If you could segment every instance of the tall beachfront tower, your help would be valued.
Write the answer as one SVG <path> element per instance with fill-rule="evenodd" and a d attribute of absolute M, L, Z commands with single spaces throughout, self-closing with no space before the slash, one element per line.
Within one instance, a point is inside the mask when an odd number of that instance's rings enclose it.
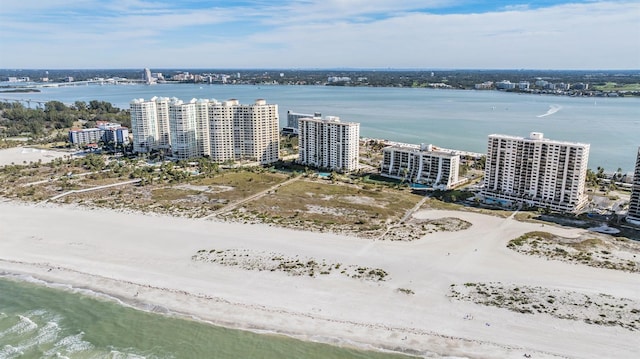
<path fill-rule="evenodd" d="M 267 104 L 264 99 L 257 99 L 254 104 L 248 105 L 239 105 L 238 109 L 237 122 L 234 118 L 234 126 L 237 125 L 241 130 L 236 133 L 235 147 L 237 156 L 254 159 L 262 164 L 276 163 L 279 159 L 279 143 L 280 139 L 279 130 L 279 121 L 278 106 L 274 104 Z M 240 148 L 240 153 L 236 150 Z"/>
<path fill-rule="evenodd" d="M 242 105 L 235 99 L 221 102 L 209 102 L 209 117 L 210 153 L 212 160 L 220 162 L 231 160 L 244 160 L 255 161 L 265 165 L 279 161 L 279 123 L 278 106 L 274 104 L 267 104 L 265 100 L 261 99 L 256 100 L 254 104 Z"/>
<path fill-rule="evenodd" d="M 184 159 L 207 156 L 218 162 L 243 160 L 256 161 L 263 165 L 279 161 L 279 126 L 278 107 L 274 104 L 268 104 L 262 99 L 256 100 L 254 104 L 242 105 L 235 99 L 223 102 L 205 99 L 193 99 L 187 103 L 175 98 L 161 98 L 155 97 L 148 101 L 141 99 L 133 100 L 130 104 L 134 142 L 134 152 L 145 153 L 157 149 L 170 149 L 173 158 Z"/>
<path fill-rule="evenodd" d="M 167 150 L 171 148 L 171 141 L 169 121 L 169 103 L 173 100 L 167 97 L 154 97 L 149 101 L 154 101 L 156 104 L 156 114 L 158 131 L 157 148 Z"/>
<path fill-rule="evenodd" d="M 189 159 L 202 156 L 198 151 L 197 132 L 196 99 L 192 100 L 187 104 L 180 100 L 174 99 L 169 104 L 169 122 L 171 141 L 171 154 L 174 159 Z"/>
<path fill-rule="evenodd" d="M 328 116 L 324 119 L 319 117 L 299 119 L 299 156 L 298 163 L 341 172 L 350 172 L 358 170 L 359 154 L 359 132 L 360 124 L 353 122 L 341 122 L 339 117 L 332 116 Z"/>
<path fill-rule="evenodd" d="M 451 189 L 460 184 L 459 175 L 460 155 L 449 151 L 440 150 L 432 145 L 421 144 L 421 146 L 405 144 L 399 144 L 383 148 L 383 160 L 381 168 L 381 175 L 386 177 L 404 180 L 409 182 L 422 184 L 440 190 Z"/>
<path fill-rule="evenodd" d="M 238 101 L 225 101 L 223 102 L 209 102 L 208 109 L 210 142 L 210 156 L 213 161 L 218 162 L 232 161 L 236 159 L 234 153 L 234 115 Z"/>
<path fill-rule="evenodd" d="M 156 101 L 146 101 L 143 99 L 133 99 L 130 103 L 131 126 L 133 138 L 133 151 L 137 153 L 147 153 L 158 147 L 158 138 L 159 140 Z"/>
<path fill-rule="evenodd" d="M 628 213 L 627 218 L 630 222 L 640 225 L 640 147 L 638 150 L 635 168 L 633 180 L 633 184 Z"/>
<path fill-rule="evenodd" d="M 498 203 L 505 205 L 526 205 L 564 212 L 575 212 L 581 209 L 588 201 L 585 191 L 585 184 L 590 144 L 559 141 L 545 139 L 542 133 L 532 132 L 527 138 L 494 134 L 488 136 L 488 146 L 482 194 L 487 202 Z"/>
<path fill-rule="evenodd" d="M 196 132 L 197 152 L 199 156 L 210 156 L 211 152 L 210 139 L 209 114 L 209 107 L 212 102 L 215 104 L 216 100 L 200 99 L 195 101 L 196 115 Z"/>

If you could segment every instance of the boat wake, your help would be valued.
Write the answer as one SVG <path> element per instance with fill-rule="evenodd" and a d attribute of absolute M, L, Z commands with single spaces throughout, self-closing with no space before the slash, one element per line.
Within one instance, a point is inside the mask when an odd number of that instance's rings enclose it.
<path fill-rule="evenodd" d="M 536 117 L 540 118 L 548 116 L 554 114 L 559 111 L 562 107 L 558 105 L 550 105 L 548 111 L 545 113 Z"/>

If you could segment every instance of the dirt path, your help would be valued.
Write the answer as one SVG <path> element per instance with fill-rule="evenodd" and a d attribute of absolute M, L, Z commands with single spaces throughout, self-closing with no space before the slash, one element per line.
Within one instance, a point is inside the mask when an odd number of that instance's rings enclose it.
<path fill-rule="evenodd" d="M 272 191 L 273 191 L 283 186 L 285 186 L 298 180 L 302 177 L 300 176 L 296 176 L 284 182 L 275 185 L 269 188 L 248 197 L 240 199 L 236 201 L 230 203 L 223 207 L 216 210 L 210 214 L 201 218 L 205 220 L 215 217 L 223 213 L 228 212 L 247 202 L 257 199 Z"/>

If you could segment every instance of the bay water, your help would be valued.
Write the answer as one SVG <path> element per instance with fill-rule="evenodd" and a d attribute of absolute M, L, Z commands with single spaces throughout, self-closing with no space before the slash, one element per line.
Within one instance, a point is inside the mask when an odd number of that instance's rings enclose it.
<path fill-rule="evenodd" d="M 57 100 L 69 104 L 79 100 L 87 102 L 93 100 L 108 101 L 120 108 L 127 108 L 134 97 L 148 99 L 154 96 L 176 97 L 187 101 L 193 98 L 237 99 L 242 103 L 252 103 L 258 97 L 279 105 L 280 124 L 285 127 L 287 111 L 339 116 L 342 121 L 361 122 L 361 136 L 415 144 L 428 143 L 445 148 L 485 153 L 487 146 L 487 135 L 495 133 L 526 137 L 530 132 L 543 132 L 547 139 L 586 143 L 591 144 L 589 168 L 603 167 L 608 171 L 616 171 L 619 167 L 624 173 L 633 171 L 637 150 L 640 145 L 640 98 L 577 97 L 507 93 L 498 91 L 450 90 L 413 88 L 376 88 L 360 87 L 252 85 L 158 84 L 154 85 L 86 85 L 51 88 L 41 88 L 41 93 L 2 93 L 0 98 L 39 101 Z"/>
<path fill-rule="evenodd" d="M 246 331 L 223 328 L 192 320 L 146 312 L 121 305 L 116 301 L 88 291 L 54 288 L 38 283 L 31 283 L 0 276 L 0 359 L 71 358 L 86 359 L 139 359 L 146 358 L 277 359 L 333 359 L 362 359 L 369 358 L 376 359 L 409 358 L 405 355 L 358 350 L 299 340 L 279 335 L 258 334 Z"/>
<path fill-rule="evenodd" d="M 416 144 L 429 143 L 442 147 L 482 153 L 486 151 L 487 135 L 494 133 L 523 136 L 533 131 L 542 132 L 550 139 L 587 143 L 591 145 L 589 168 L 600 166 L 611 172 L 621 168 L 623 172 L 632 172 L 640 139 L 640 98 L 582 98 L 542 95 L 523 95 L 493 91 L 444 90 L 425 89 L 304 86 L 280 86 L 159 84 L 154 86 L 138 85 L 97 85 L 42 88 L 40 93 L 1 93 L 2 100 L 61 101 L 68 105 L 78 100 L 88 102 L 92 100 L 108 101 L 120 108 L 127 108 L 131 99 L 158 96 L 175 97 L 185 100 L 196 98 L 237 99 L 242 103 L 252 103 L 258 97 L 279 105 L 281 126 L 286 126 L 286 111 L 340 116 L 343 121 L 361 122 L 361 136 Z M 402 356 L 387 353 L 367 352 L 296 340 L 288 337 L 260 334 L 217 327 L 193 320 L 139 311 L 93 293 L 58 288 L 0 277 L 0 358 L 265 358 L 393 358 Z"/>

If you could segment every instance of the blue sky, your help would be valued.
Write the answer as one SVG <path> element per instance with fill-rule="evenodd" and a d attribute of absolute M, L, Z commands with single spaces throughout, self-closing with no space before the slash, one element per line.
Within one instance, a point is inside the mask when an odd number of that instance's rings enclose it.
<path fill-rule="evenodd" d="M 640 1 L 543 1 L 419 0 L 246 0 L 242 1 L 166 0 L 0 0 L 0 68 L 327 68 L 344 67 L 367 68 L 590 69 L 640 69 Z"/>

